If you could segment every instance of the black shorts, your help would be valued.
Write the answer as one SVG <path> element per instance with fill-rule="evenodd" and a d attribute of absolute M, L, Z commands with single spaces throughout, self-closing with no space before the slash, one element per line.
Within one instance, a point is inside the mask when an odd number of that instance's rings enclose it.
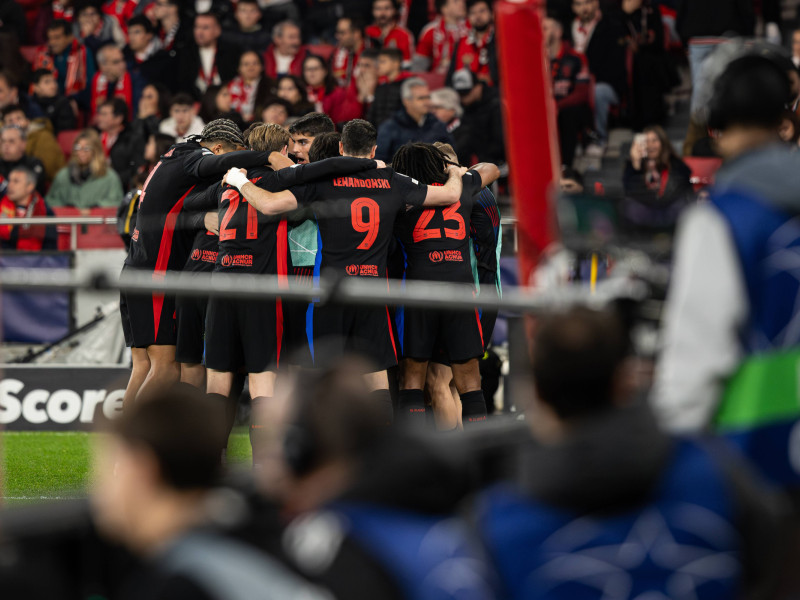
<path fill-rule="evenodd" d="M 190 297 L 182 296 L 176 298 L 176 324 L 177 328 L 176 361 L 181 363 L 194 364 L 203 363 L 205 338 L 205 321 L 208 302 L 208 298 L 202 297 Z"/>
<path fill-rule="evenodd" d="M 249 373 L 258 373 L 276 368 L 279 365 L 282 323 L 278 321 L 275 302 L 271 300 L 233 300 L 225 298 L 211 298 L 208 303 L 206 318 L 206 367 L 217 371 L 236 372 L 242 367 Z"/>
<path fill-rule="evenodd" d="M 337 357 L 349 352 L 361 355 L 373 363 L 376 371 L 382 371 L 397 364 L 397 348 L 390 324 L 391 318 L 387 307 L 347 307 L 326 305 L 312 307 L 312 329 L 310 338 L 312 342 L 312 354 L 315 364 L 319 364 L 326 357 L 318 356 L 314 353 L 319 350 Z"/>
<path fill-rule="evenodd" d="M 283 317 L 283 345 L 282 354 L 292 366 L 312 367 L 311 353 L 307 333 L 307 317 L 309 306 L 308 302 L 282 301 L 281 306 Z"/>
<path fill-rule="evenodd" d="M 176 345 L 175 296 L 160 294 L 134 294 L 123 291 L 120 294 L 120 311 L 126 346 L 138 348 L 145 348 L 151 345 Z"/>
<path fill-rule="evenodd" d="M 423 361 L 432 360 L 446 364 L 454 362 L 463 362 L 482 356 L 484 352 L 483 335 L 478 311 L 448 311 L 412 308 L 405 308 L 397 328 L 402 331 L 401 344 L 403 357 Z"/>

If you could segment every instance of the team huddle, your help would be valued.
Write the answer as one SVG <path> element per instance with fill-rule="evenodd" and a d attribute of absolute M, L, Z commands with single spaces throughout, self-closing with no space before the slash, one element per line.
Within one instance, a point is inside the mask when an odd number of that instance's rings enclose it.
<path fill-rule="evenodd" d="M 451 146 L 409 143 L 397 150 L 390 167 L 375 159 L 377 131 L 364 120 L 349 121 L 338 135 L 329 117 L 315 112 L 297 121 L 289 131 L 275 124 L 254 124 L 242 133 L 234 123 L 223 118 L 209 123 L 198 138 L 172 146 L 152 170 L 141 191 L 136 224 L 123 270 L 146 271 L 157 281 L 171 272 L 210 272 L 276 276 L 281 286 L 307 286 L 322 273 L 336 277 L 369 277 L 389 281 L 406 279 L 476 284 L 483 293 L 498 293 L 499 216 L 495 199 L 487 187 L 499 177 L 497 166 L 485 163 L 462 168 Z M 376 401 L 385 409 L 387 423 L 396 418 L 414 426 L 425 424 L 425 383 L 430 369 L 453 369 L 445 380 L 457 389 L 461 410 L 455 426 L 483 421 L 487 416 L 478 363 L 491 337 L 495 315 L 411 308 L 365 307 L 236 298 L 232 296 L 207 299 L 156 293 L 145 295 L 122 292 L 120 306 L 126 344 L 132 347 L 133 367 L 125 402 L 180 380 L 218 396 L 230 406 L 229 419 L 233 424 L 237 374 L 246 373 L 254 408 L 274 395 L 277 369 L 287 366 L 310 368 L 347 353 L 361 354 L 372 362 L 372 372 L 363 374 Z M 393 407 L 388 370 L 400 363 L 399 390 Z"/>

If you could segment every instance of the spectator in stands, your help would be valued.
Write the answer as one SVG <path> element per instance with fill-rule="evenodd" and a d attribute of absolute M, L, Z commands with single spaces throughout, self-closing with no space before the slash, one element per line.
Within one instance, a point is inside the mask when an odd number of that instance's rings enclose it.
<path fill-rule="evenodd" d="M 793 148 L 798 147 L 798 139 L 800 139 L 800 119 L 795 112 L 789 110 L 785 110 L 782 116 L 781 123 L 778 129 L 778 134 L 782 141 L 788 144 Z"/>
<path fill-rule="evenodd" d="M 98 108 L 104 101 L 113 98 L 118 98 L 124 101 L 130 112 L 128 120 L 132 118 L 134 109 L 138 104 L 145 82 L 138 76 L 133 76 L 128 71 L 122 51 L 111 43 L 100 48 L 96 54 L 98 70 L 91 83 L 90 93 L 91 93 L 90 103 L 89 120 L 93 122 Z"/>
<path fill-rule="evenodd" d="M 343 123 L 362 116 L 363 106 L 358 100 L 356 93 L 352 88 L 345 88 L 337 85 L 324 60 L 319 56 L 308 54 L 303 62 L 303 78 L 306 85 L 308 101 L 314 105 L 315 111 L 328 114 L 335 123 Z"/>
<path fill-rule="evenodd" d="M 8 106 L 15 105 L 20 105 L 29 118 L 34 118 L 43 116 L 40 108 L 37 104 L 31 102 L 31 99 L 23 92 L 19 91 L 19 84 L 10 71 L 4 69 L 0 71 L 0 110 Z"/>
<path fill-rule="evenodd" d="M 53 216 L 53 212 L 36 189 L 36 174 L 25 166 L 13 167 L 8 175 L 8 183 L 5 194 L 0 200 L 0 216 L 8 218 L 19 217 L 40 217 Z M 0 248 L 24 251 L 55 250 L 57 246 L 57 233 L 54 225 L 1 225 L 0 230 Z"/>
<path fill-rule="evenodd" d="M 203 120 L 197 115 L 194 100 L 187 94 L 178 93 L 174 96 L 170 104 L 169 117 L 161 122 L 159 126 L 159 132 L 175 137 L 178 143 L 185 142 L 187 136 L 200 134 L 205 124 Z"/>
<path fill-rule="evenodd" d="M 12 169 L 18 166 L 22 166 L 32 171 L 37 176 L 37 189 L 40 194 L 44 194 L 46 190 L 46 179 L 44 167 L 39 159 L 26 154 L 27 140 L 27 132 L 22 128 L 15 125 L 7 125 L 0 128 L 0 175 L 7 178 Z"/>
<path fill-rule="evenodd" d="M 234 15 L 235 21 L 232 26 L 223 30 L 221 40 L 236 46 L 241 50 L 260 51 L 268 46 L 271 40 L 271 34 L 261 25 L 262 15 L 258 0 L 240 0 L 236 4 Z"/>
<path fill-rule="evenodd" d="M 464 112 L 459 94 L 451 88 L 441 88 L 431 92 L 431 109 L 435 117 L 445 124 L 447 131 L 455 141 L 453 147 L 455 153 L 467 157 L 471 157 L 473 153 L 468 151 L 471 145 L 470 132 L 467 128 L 462 127 L 461 119 Z"/>
<path fill-rule="evenodd" d="M 466 7 L 465 0 L 435 0 L 435 4 L 438 15 L 436 19 L 425 26 L 422 30 L 413 62 L 413 71 L 429 71 L 443 75 L 447 74 L 456 44 L 463 38 L 467 36 L 469 31 L 466 21 Z"/>
<path fill-rule="evenodd" d="M 161 156 L 165 154 L 176 141 L 172 136 L 160 133 L 152 134 L 148 139 L 145 146 L 143 155 L 144 161 L 139 170 L 143 174 L 148 175 L 158 162 Z"/>
<path fill-rule="evenodd" d="M 575 16 L 571 28 L 573 48 L 577 52 L 585 55 L 588 63 L 589 71 L 594 78 L 594 91 L 595 131 L 596 137 L 587 149 L 587 156 L 602 156 L 607 146 L 608 136 L 608 119 L 611 106 L 618 105 L 627 94 L 626 47 L 625 39 L 627 32 L 615 11 L 600 12 L 599 0 L 573 0 L 572 6 Z"/>
<path fill-rule="evenodd" d="M 462 69 L 455 72 L 451 78 L 452 87 L 459 95 L 464 112 L 461 121 L 461 125 L 459 155 L 468 160 L 475 155 L 480 162 L 491 162 L 495 164 L 501 164 L 505 162 L 504 134 L 498 89 L 477 78 L 470 69 Z"/>
<path fill-rule="evenodd" d="M 401 95 L 403 107 L 379 127 L 378 132 L 376 158 L 389 162 L 398 148 L 408 142 L 423 142 L 427 143 L 442 142 L 453 145 L 453 138 L 448 132 L 446 126 L 431 113 L 431 96 L 427 83 L 420 78 L 412 77 L 404 81 L 401 87 Z"/>
<path fill-rule="evenodd" d="M 116 19 L 125 36 L 129 36 L 129 21 L 133 18 L 139 2 L 138 0 L 108 0 L 102 4 L 102 12 Z"/>
<path fill-rule="evenodd" d="M 232 120 L 238 127 L 243 128 L 244 123 L 241 115 L 236 111 L 232 109 L 232 98 L 228 87 L 223 85 L 211 85 L 206 91 L 201 99 L 200 108 L 200 118 L 207 123 L 219 118 L 226 118 Z"/>
<path fill-rule="evenodd" d="M 161 39 L 157 36 L 155 27 L 147 17 L 139 15 L 132 18 L 128 24 L 128 44 L 123 50 L 128 72 L 135 77 L 141 78 L 144 82 L 168 84 L 175 75 L 170 68 L 173 63 L 167 52 L 163 51 Z"/>
<path fill-rule="evenodd" d="M 261 107 L 269 96 L 273 93 L 274 82 L 265 75 L 261 56 L 256 50 L 245 50 L 239 60 L 238 74 L 228 85 L 232 100 L 231 108 L 240 113 L 245 122 L 250 122 L 254 120 L 256 107 Z"/>
<path fill-rule="evenodd" d="M 156 0 L 153 4 L 153 15 L 158 24 L 158 36 L 164 49 L 168 51 L 173 51 L 181 49 L 190 43 L 191 37 L 191 23 L 181 18 L 181 5 L 179 0 Z"/>
<path fill-rule="evenodd" d="M 496 49 L 494 19 L 491 5 L 488 0 L 467 0 L 467 14 L 470 30 L 467 36 L 458 41 L 453 52 L 453 56 L 449 66 L 447 81 L 450 82 L 454 72 L 467 67 L 479 78 L 490 86 L 497 86 L 499 82 L 499 74 Z"/>
<path fill-rule="evenodd" d="M 52 22 L 59 20 L 64 20 L 71 26 L 74 20 L 73 0 L 51 0 L 40 5 L 32 33 L 32 42 L 39 44 L 45 43 L 48 38 L 47 31 Z"/>
<path fill-rule="evenodd" d="M 211 13 L 201 13 L 195 17 L 193 33 L 193 43 L 188 44 L 186 48 L 178 54 L 179 67 L 180 71 L 175 80 L 178 85 L 173 91 L 189 92 L 198 100 L 210 85 L 218 85 L 231 80 L 237 73 L 240 50 L 236 47 L 220 40 L 221 28 L 217 14 Z"/>
<path fill-rule="evenodd" d="M 263 55 L 266 75 L 274 80 L 280 75 L 289 74 L 302 77 L 302 64 L 308 49 L 302 45 L 301 31 L 299 26 L 294 21 L 283 21 L 273 26 L 272 37 L 272 43 L 267 48 Z"/>
<path fill-rule="evenodd" d="M 509 461 L 515 465 L 511 479 L 478 496 L 475 521 L 509 596 L 529 599 L 599 597 L 622 581 L 626 596 L 670 597 L 678 580 L 686 582 L 685 592 L 695 598 L 776 597 L 774 588 L 783 563 L 785 503 L 755 479 L 738 454 L 696 438 L 673 437 L 660 430 L 649 407 L 636 401 L 629 340 L 618 317 L 580 307 L 544 318 L 537 325 L 531 361 L 529 393 L 518 400 L 524 405 L 532 440 L 523 442 Z M 682 575 L 702 564 L 707 566 L 697 578 Z M 730 568 L 709 567 L 723 563 Z"/>
<path fill-rule="evenodd" d="M 647 125 L 663 123 L 666 116 L 666 106 L 665 95 L 677 82 L 664 46 L 664 28 L 658 8 L 653 6 L 649 0 L 622 0 L 622 13 L 623 23 L 629 32 L 628 39 L 629 50 L 633 55 L 633 64 L 631 78 L 632 86 L 629 92 L 629 101 L 631 124 L 634 129 L 639 129 Z"/>
<path fill-rule="evenodd" d="M 278 78 L 276 86 L 276 95 L 290 104 L 290 117 L 299 117 L 315 110 L 313 104 L 309 102 L 305 84 L 302 79 L 293 75 L 285 75 Z"/>
<path fill-rule="evenodd" d="M 50 121 L 43 117 L 30 121 L 19 105 L 11 105 L 2 110 L 3 126 L 17 126 L 26 133 L 27 139 L 25 154 L 39 160 L 43 165 L 46 181 L 50 183 L 58 171 L 64 166 L 65 158 L 56 138 Z"/>
<path fill-rule="evenodd" d="M 557 120 L 562 164 L 572 166 L 579 135 L 592 125 L 591 112 L 589 106 L 589 75 L 585 57 L 575 52 L 563 38 L 563 26 L 550 12 L 542 25 L 550 64 L 550 68 L 557 111 Z"/>
<path fill-rule="evenodd" d="M 136 116 L 130 126 L 141 135 L 145 139 L 154 133 L 158 132 L 161 121 L 168 116 L 171 99 L 168 90 L 160 84 L 149 84 L 144 87 L 138 106 Z"/>
<path fill-rule="evenodd" d="M 693 198 L 693 188 L 691 182 L 691 170 L 676 154 L 664 130 L 659 126 L 651 126 L 644 129 L 643 133 L 635 138 L 630 151 L 630 158 L 626 163 L 623 178 L 623 185 L 626 197 L 623 206 L 623 217 L 631 226 L 641 229 L 673 231 L 679 214 Z"/>
<path fill-rule="evenodd" d="M 800 29 L 796 29 L 792 31 L 791 38 L 791 59 L 796 68 L 800 69 Z"/>
<path fill-rule="evenodd" d="M 46 197 L 47 202 L 51 207 L 72 206 L 80 208 L 86 215 L 92 207 L 117 207 L 124 194 L 119 177 L 114 170 L 108 167 L 99 135 L 93 129 L 85 129 L 77 137 L 68 164 L 58 172 Z"/>
<path fill-rule="evenodd" d="M 33 74 L 33 92 L 32 101 L 39 107 L 43 114 L 52 124 L 56 135 L 62 131 L 76 129 L 76 115 L 69 100 L 64 96 L 59 94 L 57 80 L 50 69 L 36 69 Z"/>
<path fill-rule="evenodd" d="M 373 24 L 366 28 L 365 33 L 375 47 L 380 48 L 396 48 L 401 52 L 403 66 L 410 67 L 414 48 L 414 38 L 410 31 L 399 24 L 399 3 L 395 0 L 373 0 L 372 5 Z"/>
<path fill-rule="evenodd" d="M 393 115 L 401 106 L 401 98 L 400 89 L 403 81 L 411 75 L 407 72 L 402 70 L 402 52 L 396 48 L 385 48 L 378 51 L 377 68 L 378 83 L 373 97 L 366 100 L 371 103 L 367 112 L 367 120 L 377 127 Z"/>
<path fill-rule="evenodd" d="M 373 48 L 365 48 L 361 53 L 356 64 L 355 73 L 355 84 L 359 101 L 368 106 L 374 99 L 379 77 L 378 74 L 377 62 L 379 51 Z"/>
<path fill-rule="evenodd" d="M 18 82 L 22 90 L 26 92 L 31 82 L 30 78 L 31 74 L 31 66 L 30 62 L 22 53 L 21 47 L 16 33 L 2 32 L 2 25 L 0 25 L 0 65 L 2 65 L 2 69 L 10 73 L 13 80 Z"/>
<path fill-rule="evenodd" d="M 264 123 L 274 123 L 285 127 L 288 123 L 291 109 L 291 105 L 285 100 L 281 98 L 274 97 L 266 101 L 263 108 L 260 113 L 261 118 Z"/>
<path fill-rule="evenodd" d="M 104 153 L 109 159 L 111 166 L 118 175 L 125 188 L 142 163 L 146 139 L 140 132 L 128 126 L 128 109 L 124 101 L 119 98 L 104 101 L 99 107 L 96 122 Z"/>
<path fill-rule="evenodd" d="M 365 48 L 364 31 L 363 23 L 355 17 L 342 17 L 337 21 L 335 32 L 337 47 L 330 59 L 330 70 L 339 85 L 346 88 L 356 88 L 356 68 L 360 57 Z"/>
<path fill-rule="evenodd" d="M 56 74 L 58 85 L 58 93 L 72 99 L 84 92 L 95 73 L 95 63 L 93 55 L 89 54 L 86 47 L 73 37 L 71 24 L 62 19 L 56 19 L 51 22 L 47 29 L 47 45 L 42 49 L 34 62 L 33 69 L 47 69 Z"/>
<path fill-rule="evenodd" d="M 100 47 L 106 44 L 112 43 L 121 48 L 125 45 L 126 39 L 117 19 L 101 12 L 99 2 L 91 1 L 77 5 L 77 23 L 73 28 L 80 43 L 96 55 Z"/>

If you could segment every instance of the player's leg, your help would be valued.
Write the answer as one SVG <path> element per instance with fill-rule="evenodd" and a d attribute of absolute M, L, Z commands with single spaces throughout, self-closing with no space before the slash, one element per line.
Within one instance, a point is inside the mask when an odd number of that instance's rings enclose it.
<path fill-rule="evenodd" d="M 150 370 L 150 363 L 146 348 L 135 348 L 131 348 L 132 362 L 132 369 L 130 378 L 123 397 L 123 407 L 127 407 L 134 401 Z"/>
<path fill-rule="evenodd" d="M 177 327 L 176 360 L 181 364 L 181 381 L 202 390 L 206 388 L 206 370 L 203 364 L 205 321 L 207 302 L 207 298 L 199 298 L 177 297 L 176 302 L 176 323 Z"/>
<path fill-rule="evenodd" d="M 459 394 L 462 406 L 462 420 L 465 425 L 486 421 L 487 417 L 486 406 L 481 387 L 481 380 L 478 359 L 474 358 L 464 362 L 452 362 L 453 379 Z"/>
<path fill-rule="evenodd" d="M 418 428 L 424 428 L 426 420 L 425 415 L 424 389 L 428 370 L 428 363 L 433 354 L 439 328 L 439 320 L 436 311 L 414 308 L 406 308 L 404 312 L 402 327 L 403 333 L 403 377 L 402 384 L 398 399 L 398 415 L 408 424 Z"/>
<path fill-rule="evenodd" d="M 181 370 L 180 380 L 182 383 L 186 383 L 202 390 L 206 385 L 206 369 L 204 365 L 198 364 L 180 363 L 180 372 Z"/>
<path fill-rule="evenodd" d="M 437 429 L 442 430 L 452 430 L 458 428 L 460 413 L 460 402 L 458 406 L 451 393 L 451 382 L 453 378 L 451 367 L 435 362 L 429 362 L 424 386 L 430 397 Z"/>
<path fill-rule="evenodd" d="M 275 371 L 265 371 L 261 372 L 248 374 L 248 380 L 251 399 L 251 422 L 249 432 L 253 458 L 253 464 L 257 465 L 260 452 L 258 441 L 261 437 L 261 435 L 264 424 L 262 417 L 274 395 L 276 376 Z"/>
<path fill-rule="evenodd" d="M 180 378 L 180 369 L 179 364 L 175 360 L 175 345 L 158 345 L 154 344 L 147 347 L 146 351 L 150 367 L 147 375 L 137 394 L 137 398 L 145 397 L 149 394 L 164 390 L 179 382 Z"/>
<path fill-rule="evenodd" d="M 416 428 L 425 428 L 425 411 L 424 390 L 427 372 L 428 361 L 409 358 L 405 358 L 402 362 L 403 377 L 398 399 L 398 419 L 407 425 Z"/>

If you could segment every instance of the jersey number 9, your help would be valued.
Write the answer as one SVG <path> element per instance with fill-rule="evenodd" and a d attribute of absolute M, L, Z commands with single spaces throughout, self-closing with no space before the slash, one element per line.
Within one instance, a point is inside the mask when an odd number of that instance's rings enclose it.
<path fill-rule="evenodd" d="M 376 201 L 362 196 L 351 203 L 351 221 L 354 231 L 361 233 L 367 233 L 362 242 L 357 247 L 358 249 L 365 250 L 371 248 L 377 237 L 380 223 L 380 213 L 378 205 Z"/>

